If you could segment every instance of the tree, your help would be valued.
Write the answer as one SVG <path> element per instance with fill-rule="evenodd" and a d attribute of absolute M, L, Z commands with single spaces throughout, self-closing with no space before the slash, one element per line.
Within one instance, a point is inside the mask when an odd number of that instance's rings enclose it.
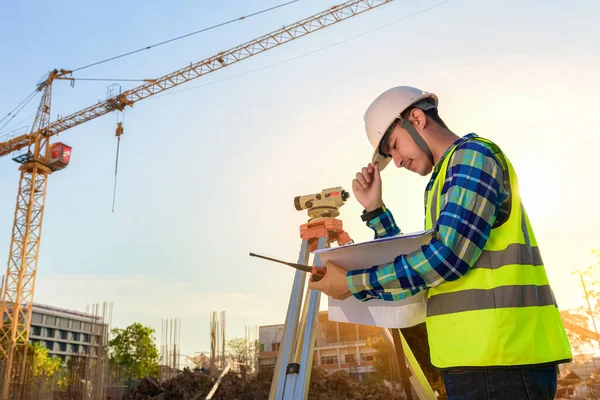
<path fill-rule="evenodd" d="M 139 323 L 134 323 L 126 328 L 125 330 L 117 328 L 112 330 L 113 338 L 109 341 L 110 355 L 110 362 L 123 368 L 125 374 L 130 380 L 134 378 L 142 378 L 149 375 L 156 376 L 158 371 L 158 362 L 159 354 L 155 343 L 154 330 Z"/>
<path fill-rule="evenodd" d="M 426 328 L 425 324 L 423 323 L 412 327 L 400 329 L 409 347 L 416 359 L 426 378 L 433 389 L 439 391 L 443 386 L 443 381 L 440 372 L 431 366 L 430 359 L 430 352 Z M 369 340 L 368 345 L 375 349 L 373 366 L 375 370 L 373 377 L 374 382 L 389 381 L 398 381 L 400 377 L 396 362 L 396 352 L 392 345 L 381 337 L 374 340 Z"/>
<path fill-rule="evenodd" d="M 393 381 L 397 373 L 395 365 L 395 360 L 396 354 L 393 348 L 381 337 L 374 339 L 368 339 L 368 343 L 367 346 L 375 349 L 373 365 L 375 372 L 372 379 L 376 382 L 389 381 Z"/>
<path fill-rule="evenodd" d="M 48 349 L 42 346 L 37 343 L 32 344 L 34 345 L 29 345 L 29 349 L 33 355 L 33 375 L 36 377 L 52 377 L 61 367 L 61 362 L 60 358 L 54 357 L 51 358 L 48 353 Z"/>
<path fill-rule="evenodd" d="M 229 357 L 235 362 L 239 364 L 244 380 L 246 377 L 247 367 L 253 368 L 250 364 L 254 362 L 256 354 L 258 354 L 259 346 L 260 346 L 258 341 L 251 342 L 244 338 L 235 338 L 227 341 L 227 352 Z"/>

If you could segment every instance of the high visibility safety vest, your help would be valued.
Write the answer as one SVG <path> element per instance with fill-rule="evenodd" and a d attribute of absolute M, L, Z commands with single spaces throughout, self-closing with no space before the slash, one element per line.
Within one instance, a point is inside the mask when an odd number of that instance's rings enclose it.
<path fill-rule="evenodd" d="M 552 290 L 549 283 L 535 237 L 526 213 L 521 203 L 517 177 L 510 162 L 495 144 L 485 139 L 477 137 L 467 140 L 479 140 L 492 150 L 503 165 L 504 175 L 508 174 L 510 185 L 509 193 L 510 213 L 507 220 L 499 226 L 494 225 L 489 238 L 479 258 L 463 277 L 429 289 L 426 322 L 432 365 L 441 369 L 460 367 L 493 367 L 531 365 L 569 361 L 572 357 L 571 349 Z M 445 157 L 427 198 L 426 211 L 426 229 L 431 229 L 439 218 L 441 199 L 441 189 L 445 180 L 449 162 L 456 147 Z"/>

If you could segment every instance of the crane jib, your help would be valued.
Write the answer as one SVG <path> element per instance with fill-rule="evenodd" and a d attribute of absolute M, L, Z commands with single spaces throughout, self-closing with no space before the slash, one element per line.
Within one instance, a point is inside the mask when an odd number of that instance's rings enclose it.
<path fill-rule="evenodd" d="M 51 137 L 61 132 L 116 110 L 122 110 L 127 106 L 131 106 L 136 102 L 233 64 L 245 59 L 340 22 L 395 0 L 352 0 L 339 5 L 290 25 L 284 27 L 255 39 L 161 77 L 127 91 L 119 95 L 93 105 L 50 123 L 46 128 Z M 0 157 L 29 146 L 29 140 L 42 132 L 35 131 L 30 134 L 21 135 L 9 141 L 0 144 Z M 59 76 L 55 79 L 73 79 Z"/>

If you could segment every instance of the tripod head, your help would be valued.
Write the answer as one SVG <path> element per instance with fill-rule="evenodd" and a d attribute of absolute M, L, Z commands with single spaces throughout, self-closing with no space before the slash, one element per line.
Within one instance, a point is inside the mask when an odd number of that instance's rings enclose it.
<path fill-rule="evenodd" d="M 325 189 L 318 193 L 294 197 L 294 204 L 297 211 L 308 210 L 308 215 L 311 221 L 324 218 L 334 218 L 340 215 L 339 208 L 349 199 L 350 194 L 341 187 L 335 187 L 331 188 Z"/>

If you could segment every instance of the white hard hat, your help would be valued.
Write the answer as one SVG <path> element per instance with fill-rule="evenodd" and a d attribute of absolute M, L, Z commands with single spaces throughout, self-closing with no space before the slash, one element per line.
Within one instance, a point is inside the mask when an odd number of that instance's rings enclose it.
<path fill-rule="evenodd" d="M 438 99 L 436 95 L 410 86 L 399 86 L 390 89 L 379 95 L 371 104 L 366 111 L 364 117 L 366 133 L 370 142 L 374 149 L 372 163 L 379 162 L 379 170 L 383 170 L 391 160 L 380 153 L 379 148 L 380 143 L 388 129 L 401 115 L 408 108 L 413 105 L 421 109 L 425 110 L 438 107 Z M 420 102 L 425 99 L 432 99 L 434 102 Z"/>

